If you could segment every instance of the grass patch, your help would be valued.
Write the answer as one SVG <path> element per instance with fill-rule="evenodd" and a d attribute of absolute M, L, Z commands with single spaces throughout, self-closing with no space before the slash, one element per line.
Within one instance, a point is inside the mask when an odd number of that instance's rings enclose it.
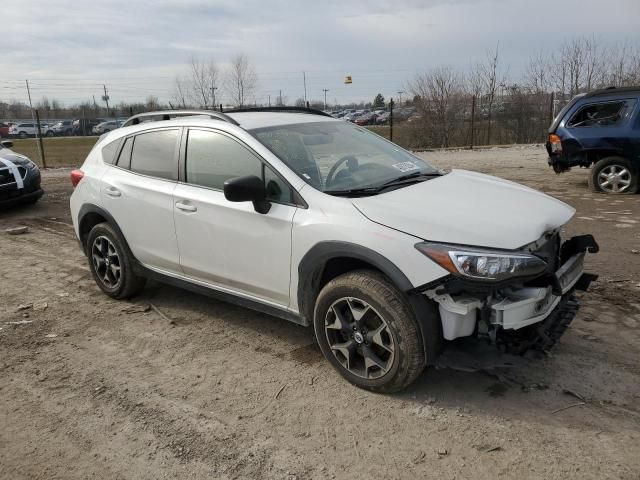
<path fill-rule="evenodd" d="M 81 165 L 99 137 L 61 137 L 59 138 L 44 138 L 43 143 L 46 163 L 47 167 L 72 167 Z M 40 166 L 42 166 L 36 139 L 13 139 L 14 147 L 13 145 L 12 150 L 28 157 Z"/>

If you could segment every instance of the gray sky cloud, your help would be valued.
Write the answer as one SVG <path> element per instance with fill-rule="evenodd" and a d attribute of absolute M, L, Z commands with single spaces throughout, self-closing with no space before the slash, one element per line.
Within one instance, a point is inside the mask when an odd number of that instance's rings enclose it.
<path fill-rule="evenodd" d="M 394 97 L 412 74 L 444 63 L 462 69 L 479 60 L 499 41 L 503 63 L 516 80 L 531 55 L 542 49 L 551 50 L 564 40 L 576 35 L 592 35 L 607 45 L 625 41 L 639 43 L 640 2 L 636 0 L 528 0 L 440 0 L 296 1 L 118 0 L 98 2 L 20 0 L 3 5 L 0 99 L 25 99 L 24 78 L 32 82 L 36 99 L 44 95 L 72 103 L 99 97 L 102 83 L 107 83 L 113 102 L 143 100 L 148 94 L 169 100 L 174 76 L 184 73 L 190 57 L 213 58 L 222 67 L 236 53 L 244 51 L 255 65 L 259 78 L 258 101 L 275 98 L 281 88 L 290 101 L 303 95 L 302 72 L 306 70 L 308 98 L 322 98 L 322 88 L 329 88 L 328 100 L 370 99 L 378 92 Z M 349 73 L 354 77 L 353 85 L 343 85 L 342 78 Z"/>

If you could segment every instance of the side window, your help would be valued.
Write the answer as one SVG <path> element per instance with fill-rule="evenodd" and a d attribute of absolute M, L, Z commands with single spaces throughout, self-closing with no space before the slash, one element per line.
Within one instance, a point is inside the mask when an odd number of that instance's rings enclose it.
<path fill-rule="evenodd" d="M 179 134 L 179 130 L 161 130 L 144 133 L 136 135 L 131 154 L 131 171 L 150 176 L 171 180 L 177 180 L 176 147 Z"/>
<path fill-rule="evenodd" d="M 225 181 L 231 178 L 242 176 L 251 175 L 262 177 L 262 163 L 253 153 L 231 138 L 219 133 L 192 129 L 188 134 L 186 153 L 186 181 L 191 184 L 222 190 Z"/>
<path fill-rule="evenodd" d="M 131 155 L 133 143 L 133 137 L 127 138 L 118 158 L 117 165 L 119 167 L 129 170 L 131 161 Z"/>
<path fill-rule="evenodd" d="M 102 148 L 102 156 L 104 163 L 113 164 L 115 160 L 115 156 L 121 143 L 121 138 L 108 144 Z"/>
<path fill-rule="evenodd" d="M 578 110 L 567 124 L 568 127 L 583 127 L 606 126 L 610 126 L 618 124 L 632 108 L 635 102 L 622 100 L 622 101 L 607 102 L 590 104 L 583 107 Z"/>

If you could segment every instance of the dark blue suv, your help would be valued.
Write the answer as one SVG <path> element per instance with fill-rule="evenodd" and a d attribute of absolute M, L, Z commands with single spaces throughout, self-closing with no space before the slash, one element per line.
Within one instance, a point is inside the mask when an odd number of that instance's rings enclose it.
<path fill-rule="evenodd" d="M 629 194 L 638 192 L 640 165 L 640 87 L 627 87 L 598 90 L 576 96 L 562 109 L 551 125 L 546 146 L 549 156 L 549 163 L 558 174 L 575 166 L 586 167 L 593 166 L 589 178 L 589 185 L 593 191 L 617 194 Z"/>

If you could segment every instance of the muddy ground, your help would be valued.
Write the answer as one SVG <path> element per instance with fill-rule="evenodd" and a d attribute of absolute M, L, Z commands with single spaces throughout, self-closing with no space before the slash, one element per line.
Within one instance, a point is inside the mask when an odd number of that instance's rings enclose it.
<path fill-rule="evenodd" d="M 640 196 L 604 196 L 588 192 L 585 169 L 557 176 L 546 167 L 544 150 L 538 146 L 471 152 L 426 152 L 425 157 L 442 168 L 465 168 L 495 174 L 538 188 L 573 205 L 578 211 L 567 233 L 590 232 L 598 238 L 602 251 L 588 259 L 589 270 L 602 275 L 590 293 L 582 297 L 583 309 L 550 357 L 492 375 L 431 368 L 405 393 L 385 397 L 356 389 L 342 380 L 321 357 L 309 329 L 167 286 L 153 284 L 130 302 L 116 302 L 101 294 L 93 282 L 73 234 L 68 209 L 68 169 L 44 172 L 45 197 L 35 206 L 0 212 L 0 478 L 9 479 L 311 478 L 638 479 L 640 472 Z M 28 224 L 29 234 L 6 236 L 5 227 Z M 150 303 L 161 312 L 144 310 Z"/>

